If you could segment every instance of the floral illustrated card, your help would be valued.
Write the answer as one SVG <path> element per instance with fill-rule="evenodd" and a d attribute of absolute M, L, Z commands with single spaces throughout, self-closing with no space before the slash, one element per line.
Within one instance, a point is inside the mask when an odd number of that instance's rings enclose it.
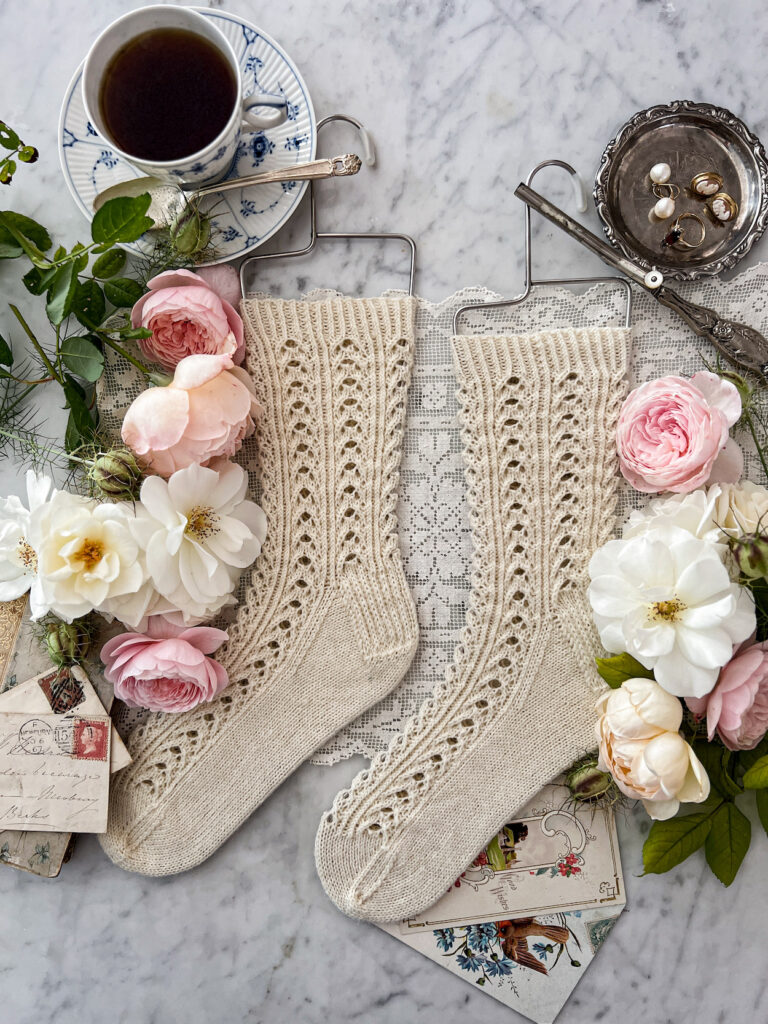
<path fill-rule="evenodd" d="M 612 811 L 573 807 L 566 787 L 555 783 L 544 788 L 523 810 L 518 819 L 507 824 L 439 901 L 420 916 L 381 928 L 512 1008 L 540 1024 L 552 1023 L 624 908 L 625 900 L 617 837 Z"/>
<path fill-rule="evenodd" d="M 625 902 L 618 843 L 611 811 L 574 807 L 569 791 L 563 784 L 547 785 L 521 812 L 518 819 L 504 827 L 438 902 L 427 911 L 401 924 L 403 932 L 441 927 L 447 922 L 470 924 L 509 914 L 527 915 L 588 909 L 613 905 L 623 906 Z"/>

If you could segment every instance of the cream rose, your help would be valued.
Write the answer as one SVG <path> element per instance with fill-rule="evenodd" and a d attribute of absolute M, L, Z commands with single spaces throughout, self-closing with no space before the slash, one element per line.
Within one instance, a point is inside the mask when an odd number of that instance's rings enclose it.
<path fill-rule="evenodd" d="M 650 818 L 661 820 L 675 816 L 681 802 L 702 803 L 709 794 L 709 780 L 703 767 L 690 746 L 678 733 L 682 718 L 682 704 L 651 679 L 628 679 L 619 689 L 609 691 L 599 699 L 596 706 L 600 714 L 596 727 L 599 750 L 598 768 L 611 773 L 621 791 L 631 798 L 641 799 Z"/>
<path fill-rule="evenodd" d="M 722 484 L 717 487 L 710 488 L 710 492 L 716 491 L 716 495 L 711 514 L 713 520 L 720 529 L 732 537 L 738 537 L 747 534 L 768 533 L 768 488 L 746 480 L 739 484 Z"/>

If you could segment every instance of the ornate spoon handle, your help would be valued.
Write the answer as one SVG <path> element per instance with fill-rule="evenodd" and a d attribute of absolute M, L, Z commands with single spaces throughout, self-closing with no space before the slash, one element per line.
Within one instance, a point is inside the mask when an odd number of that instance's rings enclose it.
<path fill-rule="evenodd" d="M 353 154 L 345 154 L 334 158 L 320 159 L 305 163 L 221 182 L 195 190 L 187 196 L 196 199 L 208 195 L 253 185 L 287 181 L 314 180 L 337 176 L 347 176 L 357 174 L 362 165 L 360 158 Z"/>
<path fill-rule="evenodd" d="M 677 313 L 693 330 L 696 334 L 709 340 L 731 361 L 764 377 L 768 376 L 768 342 L 764 336 L 754 329 L 738 322 L 723 318 L 713 309 L 690 302 L 665 286 L 661 287 L 651 292 L 660 303 Z"/>

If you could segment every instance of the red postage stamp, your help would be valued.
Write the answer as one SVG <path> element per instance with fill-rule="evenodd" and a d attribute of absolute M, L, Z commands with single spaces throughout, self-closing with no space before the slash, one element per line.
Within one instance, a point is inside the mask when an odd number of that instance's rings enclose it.
<path fill-rule="evenodd" d="M 74 733 L 74 756 L 79 759 L 104 761 L 107 757 L 109 734 L 109 725 L 105 722 L 82 718 L 75 722 Z"/>

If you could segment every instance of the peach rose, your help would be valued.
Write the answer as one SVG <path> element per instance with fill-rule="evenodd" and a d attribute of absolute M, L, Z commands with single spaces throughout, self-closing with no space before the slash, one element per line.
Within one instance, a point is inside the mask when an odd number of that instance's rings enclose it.
<path fill-rule="evenodd" d="M 721 671 L 715 688 L 704 698 L 697 699 L 687 698 L 686 703 L 698 718 L 706 714 L 708 737 L 711 741 L 716 731 L 725 746 L 732 751 L 754 749 L 768 730 L 768 641 L 747 647 L 736 655 Z"/>
<path fill-rule="evenodd" d="M 682 719 L 682 704 L 652 680 L 636 677 L 625 681 L 620 688 L 611 690 L 601 696 L 595 705 L 600 714 L 595 730 L 599 747 L 598 768 L 611 774 L 620 790 L 629 797 L 642 800 L 648 815 L 655 820 L 663 820 L 676 815 L 681 802 L 703 802 L 710 793 L 709 778 L 690 745 L 678 733 Z"/>
<path fill-rule="evenodd" d="M 194 355 L 182 359 L 176 367 L 173 380 L 168 386 L 148 388 L 137 397 L 126 412 L 122 428 L 122 439 L 149 469 L 166 479 L 176 471 L 197 463 L 205 466 L 218 457 L 230 458 L 238 451 L 243 440 L 254 432 L 254 419 L 261 410 L 248 375 L 239 367 L 234 367 L 230 355 Z"/>
<path fill-rule="evenodd" d="M 669 376 L 645 383 L 632 391 L 624 402 L 618 421 L 616 437 L 621 473 L 636 490 L 647 493 L 666 491 L 687 493 L 704 484 L 718 482 L 734 482 L 739 479 L 743 468 L 743 456 L 737 444 L 729 438 L 729 429 L 741 416 L 741 400 L 735 385 L 710 372 L 700 371 L 689 380 L 678 376 Z"/>
<path fill-rule="evenodd" d="M 148 281 L 149 291 L 134 305 L 131 314 L 133 328 L 142 327 L 152 331 L 152 336 L 137 341 L 146 358 L 171 370 L 185 357 L 198 354 L 231 354 L 234 363 L 240 364 L 244 357 L 244 337 L 242 321 L 229 299 L 236 303 L 241 296 L 235 269 L 217 267 L 214 274 L 184 270 L 166 271 Z"/>
<path fill-rule="evenodd" d="M 109 640 L 101 649 L 101 658 L 105 665 L 105 676 L 114 686 L 115 695 L 132 707 L 140 707 L 159 712 L 175 712 L 188 711 L 202 702 L 209 702 L 229 684 L 226 669 L 209 656 L 227 640 L 227 633 L 218 629 L 200 626 L 181 630 L 152 618 L 147 633 L 123 633 Z"/>

